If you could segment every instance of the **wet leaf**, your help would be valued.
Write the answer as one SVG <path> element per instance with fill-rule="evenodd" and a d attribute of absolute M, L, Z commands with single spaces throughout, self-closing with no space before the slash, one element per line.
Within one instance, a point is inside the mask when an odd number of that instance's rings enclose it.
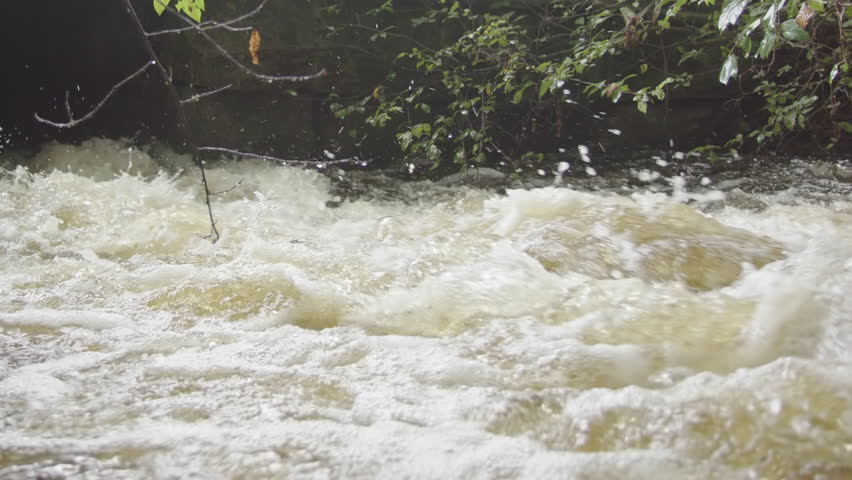
<path fill-rule="evenodd" d="M 612 97 L 613 95 L 619 87 L 620 86 L 619 84 L 614 82 L 609 84 L 604 91 L 604 95 L 608 97 Z"/>
<path fill-rule="evenodd" d="M 810 41 L 810 35 L 797 24 L 797 20 L 791 19 L 782 23 L 781 26 L 782 33 L 785 38 L 792 41 L 805 42 Z"/>
<path fill-rule="evenodd" d="M 249 52 L 252 58 L 252 63 L 256 65 L 260 64 L 258 53 L 260 48 L 261 42 L 261 38 L 258 30 L 253 28 L 251 35 L 249 45 Z"/>
<path fill-rule="evenodd" d="M 727 27 L 727 26 L 736 24 L 740 16 L 749 2 L 749 0 L 726 0 L 719 18 L 718 29 L 724 31 Z"/>
<path fill-rule="evenodd" d="M 796 117 L 796 112 L 792 112 L 787 114 L 784 118 L 783 122 L 786 128 L 790 130 L 791 130 L 795 127 Z"/>
<path fill-rule="evenodd" d="M 727 85 L 729 80 L 734 77 L 738 74 L 738 61 L 737 56 L 733 54 L 729 54 L 722 67 L 719 75 L 719 79 L 720 83 Z"/>
<path fill-rule="evenodd" d="M 833 83 L 840 71 L 840 65 L 839 63 L 834 65 L 829 75 L 829 82 L 830 86 Z"/>
<path fill-rule="evenodd" d="M 777 40 L 777 34 L 773 32 L 767 32 L 761 42 L 757 51 L 757 56 L 763 59 L 767 58 L 774 49 L 775 44 Z"/>

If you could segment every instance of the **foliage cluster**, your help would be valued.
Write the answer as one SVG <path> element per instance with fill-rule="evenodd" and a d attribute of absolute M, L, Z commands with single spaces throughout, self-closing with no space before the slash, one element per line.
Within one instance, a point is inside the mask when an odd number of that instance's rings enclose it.
<path fill-rule="evenodd" d="M 177 0 L 174 7 L 178 12 L 182 12 L 197 22 L 201 22 L 202 13 L 205 9 L 205 4 L 204 0 Z M 153 5 L 156 12 L 161 15 L 172 0 L 153 0 Z"/>
<path fill-rule="evenodd" d="M 492 2 L 440 0 L 388 0 L 377 8 L 346 6 L 327 0 L 324 11 L 329 37 L 352 36 L 354 31 L 368 31 L 369 36 L 359 48 L 392 58 L 379 85 L 355 98 L 332 97 L 330 104 L 336 116 L 347 121 L 354 137 L 376 127 L 394 129 L 401 151 L 409 158 L 427 159 L 437 164 L 446 158 L 462 165 L 483 162 L 489 156 L 512 158 L 535 155 L 534 139 L 543 135 L 560 136 L 567 109 L 582 113 L 590 102 L 630 102 L 643 114 L 651 104 L 665 104 L 674 94 L 696 88 L 697 77 L 710 71 L 733 101 L 749 105 L 760 119 L 744 126 L 727 141 L 728 148 L 778 148 L 785 139 L 809 136 L 827 150 L 834 147 L 839 137 L 852 133 L 850 120 L 849 31 L 852 26 L 844 0 L 496 0 Z"/>

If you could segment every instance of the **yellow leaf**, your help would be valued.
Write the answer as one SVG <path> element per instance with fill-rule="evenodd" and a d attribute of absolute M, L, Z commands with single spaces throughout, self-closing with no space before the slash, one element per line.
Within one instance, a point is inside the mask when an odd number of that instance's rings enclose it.
<path fill-rule="evenodd" d="M 261 43 L 261 38 L 258 29 L 253 29 L 250 39 L 249 46 L 249 52 L 252 58 L 252 63 L 256 65 L 260 64 L 258 53 Z"/>

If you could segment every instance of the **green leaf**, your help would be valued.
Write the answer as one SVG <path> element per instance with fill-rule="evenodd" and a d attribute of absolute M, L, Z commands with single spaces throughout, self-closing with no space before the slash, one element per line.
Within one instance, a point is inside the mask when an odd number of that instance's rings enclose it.
<path fill-rule="evenodd" d="M 771 53 L 774 49 L 777 39 L 778 35 L 773 32 L 767 32 L 761 42 L 757 51 L 757 55 L 759 58 L 766 59 Z"/>
<path fill-rule="evenodd" d="M 175 5 L 176 11 L 181 11 L 189 17 L 197 22 L 201 21 L 202 13 L 205 7 L 204 0 L 179 0 Z"/>
<path fill-rule="evenodd" d="M 718 29 L 723 32 L 728 26 L 736 24 L 740 16 L 748 4 L 750 0 L 726 0 L 719 18 L 718 25 Z"/>
<path fill-rule="evenodd" d="M 405 132 L 403 133 L 397 134 L 397 138 L 403 151 L 406 151 L 411 143 L 412 140 L 412 136 L 410 132 Z"/>
<path fill-rule="evenodd" d="M 752 47 L 752 42 L 751 37 L 747 36 L 744 36 L 740 41 L 740 46 L 742 49 L 746 57 L 751 53 Z"/>
<path fill-rule="evenodd" d="M 158 15 L 162 15 L 162 14 L 165 10 L 165 6 L 169 4 L 171 0 L 153 0 L 154 9 Z"/>
<path fill-rule="evenodd" d="M 766 29 L 774 29 L 776 25 L 778 12 L 783 8 L 787 1 L 788 0 L 775 0 L 772 4 L 767 10 L 763 17 L 763 21 Z"/>
<path fill-rule="evenodd" d="M 825 7 L 824 6 L 823 2 L 819 0 L 811 0 L 806 3 L 818 13 L 822 13 L 823 12 Z"/>
<path fill-rule="evenodd" d="M 538 96 L 540 100 L 546 92 L 549 91 L 550 88 L 554 82 L 554 78 L 553 77 L 549 77 L 542 81 L 542 82 L 539 89 Z"/>
<path fill-rule="evenodd" d="M 836 125 L 847 133 L 848 133 L 852 134 L 852 123 L 841 121 L 842 122 L 837 122 Z"/>
<path fill-rule="evenodd" d="M 648 69 L 648 64 L 644 64 L 644 63 L 640 65 L 640 73 L 644 74 Z"/>
<path fill-rule="evenodd" d="M 831 85 L 836 78 L 840 71 L 840 65 L 839 63 L 834 65 L 829 75 L 829 84 Z"/>
<path fill-rule="evenodd" d="M 795 127 L 796 117 L 796 112 L 793 112 L 786 114 L 783 120 L 784 125 L 788 128 L 787 129 L 791 130 Z"/>
<path fill-rule="evenodd" d="M 791 19 L 782 23 L 781 26 L 782 33 L 785 38 L 792 41 L 806 42 L 810 40 L 810 36 L 808 32 L 803 29 L 797 24 L 795 19 Z"/>
<path fill-rule="evenodd" d="M 515 87 L 515 92 L 512 99 L 512 103 L 516 104 L 520 103 L 523 99 L 525 91 L 530 87 L 535 85 L 535 82 L 528 80 L 523 85 L 519 87 Z M 506 86 L 506 92 L 510 91 L 512 86 L 508 83 Z"/>
<path fill-rule="evenodd" d="M 737 56 L 733 54 L 729 54 L 722 67 L 720 71 L 719 78 L 720 83 L 727 85 L 729 80 L 734 77 L 738 75 L 738 67 Z"/>
<path fill-rule="evenodd" d="M 441 155 L 441 150 L 434 144 L 430 144 L 427 150 L 427 158 L 434 161 L 435 160 L 439 160 Z"/>

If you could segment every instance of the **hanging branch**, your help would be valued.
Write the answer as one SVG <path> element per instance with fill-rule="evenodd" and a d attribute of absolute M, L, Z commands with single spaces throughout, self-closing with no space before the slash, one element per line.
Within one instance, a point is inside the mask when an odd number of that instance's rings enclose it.
<path fill-rule="evenodd" d="M 284 165 L 292 163 L 313 164 L 322 166 L 336 164 L 358 164 L 362 166 L 369 162 L 356 158 L 330 159 L 326 160 L 304 159 L 286 159 L 268 155 L 264 155 L 241 151 L 220 147 L 214 147 L 202 146 L 197 149 L 203 151 L 211 151 L 227 153 L 249 158 L 254 158 L 269 161 L 274 161 Z"/>
<path fill-rule="evenodd" d="M 137 30 L 143 39 L 144 45 L 152 61 L 156 64 L 167 87 L 170 95 L 175 103 L 178 116 L 178 126 L 186 131 L 186 139 L 192 151 L 192 160 L 199 168 L 201 175 L 201 182 L 204 192 L 206 206 L 211 227 L 211 232 L 209 236 L 214 244 L 220 237 L 213 214 L 210 198 L 211 194 L 207 178 L 203 160 L 199 158 L 197 148 L 192 140 L 191 135 L 188 131 L 188 124 L 185 112 L 183 108 L 183 104 L 173 84 L 171 77 L 166 69 L 159 60 L 159 58 L 152 46 L 139 17 L 132 4 L 131 0 L 125 0 L 125 4 Z"/>
<path fill-rule="evenodd" d="M 263 0 L 255 9 L 248 13 L 232 19 L 222 22 L 209 21 L 203 22 L 197 25 L 193 24 L 187 27 L 172 29 L 166 29 L 158 31 L 145 33 L 148 36 L 154 36 L 166 34 L 175 34 L 197 29 L 198 28 L 203 30 L 212 29 L 223 29 L 231 31 L 250 31 L 253 27 L 249 26 L 245 27 L 231 27 L 230 25 L 247 19 L 257 14 L 267 4 L 268 0 Z M 165 6 L 163 2 L 158 3 Z"/>
<path fill-rule="evenodd" d="M 159 0 L 157 0 L 169 13 L 188 25 L 187 30 L 194 30 L 203 37 L 225 58 L 246 74 L 253 77 L 270 83 L 275 82 L 301 82 L 315 79 L 327 75 L 327 71 L 325 69 L 313 74 L 294 76 L 290 75 L 284 76 L 262 74 L 255 71 L 245 65 L 232 56 L 229 52 L 211 37 L 200 24 L 196 24 L 190 19 L 186 17 L 176 10 Z M 149 33 L 141 32 L 147 37 Z"/>
<path fill-rule="evenodd" d="M 221 191 L 211 192 L 210 194 L 211 196 L 220 195 L 230 192 L 237 188 L 243 183 L 244 179 L 240 179 L 238 182 L 229 188 Z"/>
<path fill-rule="evenodd" d="M 78 124 L 86 121 L 95 115 L 106 103 L 109 98 L 120 88 L 129 81 L 145 72 L 154 62 L 151 59 L 138 70 L 113 86 L 96 106 L 82 117 L 75 119 L 70 106 L 69 97 L 70 93 L 66 90 L 65 107 L 68 118 L 68 122 L 54 122 L 41 117 L 38 113 L 34 113 L 35 119 L 40 122 L 50 125 L 57 128 L 71 128 Z"/>
<path fill-rule="evenodd" d="M 208 34 L 204 30 L 221 28 L 233 31 L 248 31 L 251 27 L 230 27 L 231 24 L 244 20 L 258 13 L 269 0 L 263 0 L 261 4 L 249 13 L 224 22 L 205 22 L 197 25 L 171 7 L 159 2 L 171 14 L 188 24 L 188 27 L 154 32 L 146 32 L 140 19 L 130 0 L 125 0 L 127 10 L 142 39 L 150 59 L 138 70 L 111 87 L 102 100 L 92 109 L 80 118 L 75 118 L 70 105 L 70 93 L 66 90 L 65 108 L 68 118 L 68 122 L 57 122 L 46 119 L 35 113 L 36 121 L 58 128 L 71 128 L 92 118 L 118 89 L 147 70 L 152 65 L 156 65 L 173 101 L 176 105 L 178 126 L 185 131 L 185 139 L 191 150 L 193 163 L 199 167 L 206 205 L 212 232 L 207 236 L 215 243 L 220 237 L 213 214 L 210 197 L 228 192 L 238 187 L 242 181 L 223 191 L 211 192 L 207 179 L 205 164 L 198 156 L 201 150 L 226 152 L 244 156 L 278 161 L 284 164 L 291 162 L 325 165 L 333 163 L 355 162 L 354 158 L 332 161 L 298 160 L 290 160 L 215 147 L 198 147 L 194 142 L 188 128 L 187 118 L 183 105 L 220 92 L 230 88 L 231 84 L 205 93 L 197 94 L 185 99 L 180 98 L 172 81 L 172 77 L 161 62 L 149 39 L 153 36 L 169 33 L 177 33 L 194 30 L 200 34 L 222 55 L 247 75 L 270 83 L 279 81 L 300 82 L 314 79 L 328 74 L 325 69 L 314 74 L 293 76 L 280 76 L 260 74 L 249 68 L 237 60 Z"/>
<path fill-rule="evenodd" d="M 204 97 L 216 94 L 232 87 L 232 83 L 214 90 L 194 95 L 188 98 L 180 100 L 180 103 L 192 103 L 197 101 Z"/>

